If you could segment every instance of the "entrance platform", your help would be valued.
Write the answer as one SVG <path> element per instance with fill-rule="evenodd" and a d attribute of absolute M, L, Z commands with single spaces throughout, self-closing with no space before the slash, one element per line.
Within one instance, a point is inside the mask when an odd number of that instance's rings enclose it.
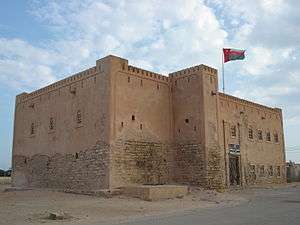
<path fill-rule="evenodd" d="M 188 186 L 178 185 L 134 185 L 130 186 L 126 186 L 121 188 L 122 190 L 122 194 L 126 196 L 139 198 L 143 200 L 150 201 L 155 201 L 163 199 L 181 198 L 185 196 L 188 192 Z"/>

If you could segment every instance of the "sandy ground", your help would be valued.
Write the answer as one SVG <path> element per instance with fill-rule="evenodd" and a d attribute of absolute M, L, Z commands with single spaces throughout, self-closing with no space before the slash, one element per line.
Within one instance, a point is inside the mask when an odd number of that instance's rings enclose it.
<path fill-rule="evenodd" d="M 179 198 L 152 202 L 143 201 L 138 199 L 121 196 L 116 196 L 112 198 L 97 197 L 42 190 L 12 191 L 4 191 L 9 185 L 9 181 L 0 180 L 0 225 L 18 225 L 29 224 L 33 225 L 42 224 L 63 224 L 67 225 L 72 224 L 103 224 L 120 222 L 144 216 L 164 214 L 180 212 L 187 210 L 196 209 L 227 206 L 234 206 L 249 201 L 248 197 L 253 193 L 259 191 L 261 187 L 262 189 L 275 188 L 274 186 L 257 187 L 244 190 L 229 190 L 223 193 L 195 188 L 188 195 L 183 198 Z M 52 212 L 63 212 L 71 217 L 64 220 L 51 220 L 46 217 Z M 276 189 L 287 185 L 277 185 Z"/>
<path fill-rule="evenodd" d="M 153 215 L 140 218 L 136 218 L 125 222 L 126 223 L 118 223 L 118 225 L 300 225 L 300 186 L 294 183 L 293 184 L 283 185 L 275 185 L 272 187 L 264 187 L 248 188 L 234 194 L 242 195 L 249 200 L 235 206 L 225 205 L 219 207 L 207 208 L 198 208 L 181 212 L 177 211 L 176 213 L 170 214 Z"/>
<path fill-rule="evenodd" d="M 10 185 L 5 182 L 0 182 L 0 224 L 7 225 L 29 224 L 33 225 L 42 224 L 99 224 L 124 221 L 138 217 L 149 215 L 154 215 L 177 212 L 195 208 L 206 208 L 224 205 L 236 205 L 247 200 L 235 193 L 230 192 L 222 193 L 218 193 L 214 191 L 205 191 L 201 189 L 193 189 L 190 194 L 181 198 L 151 202 L 143 201 L 138 199 L 121 196 L 116 196 L 112 198 L 108 198 L 71 194 L 52 191 L 38 190 L 16 191 L 4 191 Z M 65 212 L 70 218 L 63 220 L 50 220 L 46 217 L 52 212 Z"/>

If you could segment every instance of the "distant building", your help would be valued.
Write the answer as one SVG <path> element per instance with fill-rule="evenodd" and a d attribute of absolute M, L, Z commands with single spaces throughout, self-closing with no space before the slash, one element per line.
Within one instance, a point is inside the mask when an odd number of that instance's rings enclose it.
<path fill-rule="evenodd" d="M 194 66 L 165 76 L 128 65 L 128 60 L 113 56 L 108 56 L 97 61 L 96 66 L 31 93 L 22 93 L 16 97 L 13 151 L 13 185 L 38 187 L 80 189 L 107 189 L 132 184 L 155 184 L 180 183 L 213 188 L 227 187 L 231 185 L 247 185 L 263 183 L 281 183 L 286 181 L 284 140 L 281 109 L 264 106 L 218 92 L 218 79 L 217 70 L 204 65 Z"/>
<path fill-rule="evenodd" d="M 0 177 L 10 177 L 11 175 L 11 170 L 10 169 L 6 171 L 1 169 L 0 170 Z"/>
<path fill-rule="evenodd" d="M 300 182 L 300 164 L 298 164 L 294 162 L 291 161 L 287 163 L 287 182 Z"/>

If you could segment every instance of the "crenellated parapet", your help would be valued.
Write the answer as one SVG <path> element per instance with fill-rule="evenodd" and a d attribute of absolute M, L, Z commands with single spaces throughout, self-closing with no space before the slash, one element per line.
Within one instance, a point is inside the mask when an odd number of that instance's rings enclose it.
<path fill-rule="evenodd" d="M 191 67 L 178 71 L 174 72 L 169 74 L 170 77 L 173 78 L 189 75 L 199 71 L 206 72 L 212 74 L 217 75 L 217 70 L 211 67 L 202 64 L 200 65 L 199 65 Z"/>
<path fill-rule="evenodd" d="M 161 82 L 166 83 L 168 83 L 170 78 L 164 75 L 153 72 L 143 69 L 130 65 L 123 65 L 122 70 L 123 71 L 127 73 L 129 73 L 138 76 Z"/>
<path fill-rule="evenodd" d="M 83 79 L 85 79 L 89 77 L 94 75 L 99 72 L 100 68 L 95 66 L 95 67 L 90 68 L 61 80 L 42 88 L 30 93 L 23 93 L 17 96 L 17 103 L 23 102 L 41 95 L 47 93 L 51 92 L 65 86 L 70 85 L 73 83 Z"/>
<path fill-rule="evenodd" d="M 233 96 L 219 92 L 218 91 L 218 96 L 225 100 L 235 102 L 245 106 L 248 106 L 257 108 L 265 110 L 268 110 L 274 113 L 281 113 L 281 109 L 279 108 L 274 108 L 263 105 L 253 102 L 243 99 Z"/>

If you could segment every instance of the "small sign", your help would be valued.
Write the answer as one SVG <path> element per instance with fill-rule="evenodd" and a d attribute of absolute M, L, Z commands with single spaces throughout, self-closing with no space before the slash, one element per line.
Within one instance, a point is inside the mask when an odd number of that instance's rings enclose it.
<path fill-rule="evenodd" d="M 232 154 L 240 154 L 240 145 L 238 144 L 229 144 L 229 153 Z"/>

